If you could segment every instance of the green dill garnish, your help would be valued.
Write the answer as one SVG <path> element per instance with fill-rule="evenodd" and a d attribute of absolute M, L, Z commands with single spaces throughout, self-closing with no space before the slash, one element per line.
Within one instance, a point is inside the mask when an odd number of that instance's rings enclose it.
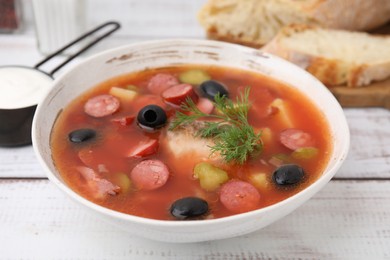
<path fill-rule="evenodd" d="M 246 88 L 244 92 L 234 102 L 224 96 L 219 95 L 215 96 L 215 102 L 213 102 L 215 109 L 220 112 L 216 114 L 206 114 L 200 111 L 192 100 L 188 99 L 181 106 L 182 111 L 177 111 L 176 116 L 171 125 L 170 131 L 181 125 L 189 124 L 200 118 L 206 118 L 213 119 L 216 121 L 205 121 L 204 127 L 198 130 L 197 135 L 205 138 L 212 137 L 214 141 L 215 145 L 210 147 L 212 153 L 219 152 L 226 162 L 234 162 L 242 165 L 249 157 L 261 152 L 263 144 L 261 138 L 261 133 L 256 134 L 248 122 L 248 111 L 250 107 L 249 96 L 250 89 Z"/>

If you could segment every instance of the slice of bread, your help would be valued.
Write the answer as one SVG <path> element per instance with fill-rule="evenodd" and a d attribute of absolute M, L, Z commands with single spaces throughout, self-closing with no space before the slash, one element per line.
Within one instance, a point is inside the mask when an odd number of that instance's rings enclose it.
<path fill-rule="evenodd" d="M 296 22 L 303 23 L 312 23 L 308 17 L 297 9 L 297 6 L 293 4 L 293 1 L 279 0 L 210 0 L 199 12 L 198 18 L 202 26 L 206 29 L 208 37 L 214 39 L 238 43 L 254 47 L 259 47 L 263 45 L 273 38 L 277 31 L 284 25 Z"/>
<path fill-rule="evenodd" d="M 324 27 L 354 30 L 367 30 L 380 26 L 390 20 L 390 0 L 208 0 L 199 13 L 198 17 L 199 21 L 206 31 L 208 37 L 214 39 L 228 41 L 256 47 L 260 47 L 270 41 L 281 28 L 287 25 L 294 24 L 303 24 L 318 25 Z"/>
<path fill-rule="evenodd" d="M 390 36 L 374 36 L 366 33 L 329 29 L 305 25 L 291 25 L 282 29 L 273 40 L 263 47 L 262 50 L 279 56 L 290 61 L 307 70 L 325 84 L 329 86 L 340 85 L 346 85 L 350 87 L 357 87 L 367 85 L 374 81 L 379 81 L 390 77 Z"/>

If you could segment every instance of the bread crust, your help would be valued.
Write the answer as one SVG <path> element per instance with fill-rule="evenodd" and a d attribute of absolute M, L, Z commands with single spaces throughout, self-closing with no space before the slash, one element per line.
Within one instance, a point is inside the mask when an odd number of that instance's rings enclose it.
<path fill-rule="evenodd" d="M 205 29 L 208 38 L 236 43 L 254 47 L 260 47 L 269 42 L 272 38 L 283 27 L 295 23 L 301 23 L 337 29 L 356 30 L 367 30 L 372 29 L 384 24 L 390 20 L 390 0 L 304 0 L 300 1 L 284 0 L 209 0 L 200 11 L 198 15 L 198 20 Z M 260 17 L 266 17 L 261 20 Z"/>
<path fill-rule="evenodd" d="M 264 46 L 265 42 L 256 42 L 250 39 L 238 38 L 230 34 L 222 35 L 223 34 L 218 34 L 218 31 L 214 29 L 216 28 L 211 28 L 211 29 L 207 31 L 207 38 L 209 39 L 234 43 L 247 46 L 249 47 L 258 48 Z"/>
<path fill-rule="evenodd" d="M 320 56 L 316 56 L 309 53 L 296 50 L 282 44 L 282 40 L 287 37 L 289 37 L 295 33 L 300 33 L 306 30 L 316 30 L 317 28 L 313 26 L 303 25 L 292 25 L 282 29 L 278 35 L 270 42 L 262 48 L 263 51 L 271 53 L 283 58 L 305 69 L 326 85 L 329 86 L 345 85 L 349 87 L 359 87 L 367 85 L 374 81 L 380 81 L 390 77 L 390 61 L 378 63 L 372 63 L 368 64 L 364 63 L 358 64 L 351 63 L 343 60 L 343 57 L 332 58 L 328 58 Z M 378 36 L 370 36 L 373 37 L 379 37 L 390 38 L 390 37 Z"/>
<path fill-rule="evenodd" d="M 350 30 L 365 31 L 378 27 L 386 23 L 390 20 L 390 0 L 313 0 L 311 1 L 300 1 L 297 3 L 301 4 L 301 9 L 316 20 L 322 25 L 329 28 Z"/>
<path fill-rule="evenodd" d="M 198 14 L 198 19 L 201 25 L 205 28 L 207 37 L 213 39 L 237 43 L 253 47 L 260 47 L 270 41 L 283 24 L 288 24 L 290 20 L 307 23 L 311 23 L 308 16 L 299 11 L 297 6 L 294 1 L 288 0 L 209 0 L 202 8 Z"/>

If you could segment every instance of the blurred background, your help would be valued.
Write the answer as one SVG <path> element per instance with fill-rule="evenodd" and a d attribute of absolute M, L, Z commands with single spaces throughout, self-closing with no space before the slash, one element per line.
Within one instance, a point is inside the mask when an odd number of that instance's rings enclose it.
<path fill-rule="evenodd" d="M 24 63 L 24 61 L 38 60 L 57 49 L 84 32 L 105 22 L 112 20 L 120 22 L 122 28 L 107 39 L 100 43 L 86 54 L 93 53 L 109 48 L 138 41 L 167 38 L 204 38 L 204 32 L 197 21 L 197 13 L 206 0 L 163 0 L 157 1 L 145 0 L 12 0 L 0 0 L 0 51 L 7 49 L 7 52 L 0 52 L 0 64 L 10 64 L 33 65 Z"/>

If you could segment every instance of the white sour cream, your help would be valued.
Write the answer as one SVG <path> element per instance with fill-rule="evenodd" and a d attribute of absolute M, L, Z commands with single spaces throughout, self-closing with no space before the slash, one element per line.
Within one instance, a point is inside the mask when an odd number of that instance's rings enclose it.
<path fill-rule="evenodd" d="M 19 67 L 2 67 L 0 70 L 0 109 L 13 109 L 27 107 L 35 105 L 42 99 L 51 86 L 53 79 L 49 76 L 41 72 L 34 69 Z"/>

